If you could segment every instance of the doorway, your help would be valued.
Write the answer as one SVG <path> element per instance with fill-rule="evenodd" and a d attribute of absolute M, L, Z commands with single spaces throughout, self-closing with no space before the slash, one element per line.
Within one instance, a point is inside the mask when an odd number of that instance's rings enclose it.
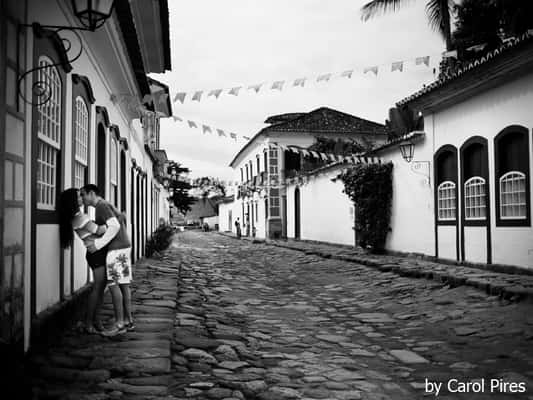
<path fill-rule="evenodd" d="M 301 233 L 301 228 L 300 223 L 301 225 L 300 204 L 300 192 L 299 188 L 295 189 L 294 197 L 294 201 L 295 223 L 295 239 L 300 239 Z"/>
<path fill-rule="evenodd" d="M 103 197 L 107 196 L 106 195 L 106 134 L 104 124 L 98 124 L 97 141 L 97 185 Z"/>

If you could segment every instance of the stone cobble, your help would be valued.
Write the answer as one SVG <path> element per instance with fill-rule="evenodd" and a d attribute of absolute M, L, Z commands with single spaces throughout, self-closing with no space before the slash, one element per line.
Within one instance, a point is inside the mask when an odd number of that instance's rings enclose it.
<path fill-rule="evenodd" d="M 107 338 L 97 335 L 82 334 L 73 330 L 65 333 L 55 346 L 43 353 L 33 354 L 28 362 L 28 366 L 34 399 L 91 400 L 120 399 L 174 399 L 167 392 L 172 380 L 171 347 L 173 325 L 176 311 L 177 285 L 179 266 L 171 249 L 159 260 L 142 260 L 134 266 L 134 282 L 132 286 L 132 303 L 136 327 L 135 331 L 112 338 Z M 100 314 L 105 324 L 111 325 L 113 318 L 113 307 L 108 293 Z"/>
<path fill-rule="evenodd" d="M 301 251 L 193 231 L 180 234 L 178 258 L 182 266 L 172 354 L 174 379 L 168 392 L 178 398 L 211 399 L 373 399 L 417 399 L 435 395 L 425 393 L 425 380 L 444 382 L 453 378 L 461 380 L 498 379 L 502 382 L 525 382 L 527 393 L 449 393 L 442 389 L 438 399 L 533 399 L 533 352 L 531 348 L 533 321 L 530 303 L 513 302 L 501 297 L 488 294 L 468 286 L 454 286 L 445 281 L 417 279 L 399 275 L 391 270 L 377 270 L 361 264 L 316 255 L 316 251 Z"/>
<path fill-rule="evenodd" d="M 448 283 L 455 286 L 463 285 L 475 287 L 490 294 L 517 301 L 524 300 L 533 301 L 533 273 L 520 268 L 508 266 L 499 266 L 506 272 L 499 272 L 488 269 L 483 269 L 480 263 L 479 268 L 452 264 L 446 264 L 430 261 L 420 257 L 409 257 L 390 255 L 375 255 L 367 254 L 358 249 L 315 242 L 289 240 L 285 241 L 279 240 L 262 240 L 243 238 L 254 243 L 267 243 L 271 245 L 303 252 L 307 254 L 312 254 L 322 257 L 352 262 L 375 268 L 385 272 L 392 272 L 402 276 L 417 278 L 433 279 L 442 282 Z M 231 234 L 221 233 L 226 236 L 235 237 Z"/>

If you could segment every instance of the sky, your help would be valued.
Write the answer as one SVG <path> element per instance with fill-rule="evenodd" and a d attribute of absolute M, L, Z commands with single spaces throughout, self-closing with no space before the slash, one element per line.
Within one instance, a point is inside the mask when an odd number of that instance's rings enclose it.
<path fill-rule="evenodd" d="M 187 2 L 169 0 L 172 71 L 150 76 L 169 85 L 172 99 L 176 92 L 191 92 L 183 103 L 173 102 L 173 113 L 181 118 L 242 135 L 252 137 L 263 127 L 267 116 L 291 112 L 307 112 L 325 106 L 378 122 L 384 123 L 393 104 L 436 79 L 433 70 L 438 65 L 444 44 L 440 36 L 428 27 L 423 0 L 410 1 L 399 11 L 362 22 L 359 9 L 367 0 L 234 0 L 230 1 L 202 0 Z M 246 141 L 220 137 L 216 134 L 203 134 L 201 129 L 190 129 L 187 124 L 168 119 L 161 119 L 161 146 L 172 159 L 191 169 L 191 177 L 212 176 L 231 180 L 233 176 L 229 163 Z M 189 100 L 195 90 L 229 89 L 236 86 L 244 86 L 236 97 L 223 92 L 218 99 L 205 93 L 200 102 Z M 414 58 L 430 55 L 430 66 L 415 65 Z M 405 61 L 403 72 L 391 72 L 391 62 Z M 317 75 L 334 73 L 330 82 L 316 82 Z M 291 86 L 295 78 L 308 78 L 304 88 Z M 272 83 L 279 80 L 287 80 L 282 91 L 271 89 Z M 378 75 L 363 72 L 364 67 L 379 65 Z M 355 68 L 351 79 L 338 77 L 339 73 Z M 259 93 L 246 89 L 251 85 L 265 82 Z"/>

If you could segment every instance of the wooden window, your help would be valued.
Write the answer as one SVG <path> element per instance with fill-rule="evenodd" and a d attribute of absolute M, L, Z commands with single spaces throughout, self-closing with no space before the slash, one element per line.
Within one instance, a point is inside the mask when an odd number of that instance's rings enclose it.
<path fill-rule="evenodd" d="M 261 171 L 260 170 L 260 157 L 258 154 L 256 157 L 256 162 L 257 174 L 259 175 Z"/>
<path fill-rule="evenodd" d="M 496 136 L 494 141 L 495 155 L 495 176 L 496 180 L 495 184 L 496 196 L 496 222 L 498 226 L 530 226 L 530 191 L 529 162 L 529 132 L 527 128 L 519 126 L 511 126 L 506 128 Z"/>
<path fill-rule="evenodd" d="M 439 221 L 452 221 L 456 219 L 456 186 L 454 182 L 449 181 L 445 181 L 438 186 L 438 217 Z"/>
<path fill-rule="evenodd" d="M 476 176 L 469 179 L 465 182 L 465 220 L 484 220 L 486 217 L 486 204 L 485 181 L 486 180 L 481 177 Z"/>
<path fill-rule="evenodd" d="M 244 182 L 244 177 L 243 168 L 240 168 L 241 182 Z"/>
<path fill-rule="evenodd" d="M 279 189 L 275 188 L 271 188 L 270 191 L 270 199 L 269 203 L 270 207 L 269 214 L 272 217 L 280 217 L 280 196 Z"/>
<path fill-rule="evenodd" d="M 254 174 L 253 173 L 253 163 L 251 159 L 249 162 L 250 178 L 251 179 L 253 179 Z"/>
<path fill-rule="evenodd" d="M 87 178 L 88 153 L 89 137 L 89 114 L 87 106 L 84 100 L 79 96 L 75 99 L 74 110 L 74 126 L 75 130 L 74 135 L 74 155 L 75 159 L 74 166 L 74 185 L 76 188 L 80 188 L 86 184 Z"/>
<path fill-rule="evenodd" d="M 43 83 L 50 91 L 50 96 L 48 101 L 37 106 L 37 129 L 38 141 L 37 164 L 37 207 L 40 209 L 51 210 L 55 209 L 57 193 L 59 186 L 57 182 L 60 170 L 60 160 L 59 153 L 61 149 L 61 131 L 62 109 L 61 97 L 62 93 L 62 83 L 58 72 L 51 61 L 48 57 L 42 56 L 38 60 L 38 65 L 42 68 L 38 70 L 38 80 Z"/>
<path fill-rule="evenodd" d="M 115 138 L 111 138 L 110 143 L 110 202 L 116 206 L 118 206 L 117 201 L 118 203 L 118 156 L 117 158 L 118 151 L 118 147 Z"/>
<path fill-rule="evenodd" d="M 526 186 L 526 176 L 523 172 L 512 171 L 503 175 L 500 179 L 499 185 L 500 193 L 500 217 L 503 219 L 526 219 L 527 215 Z"/>

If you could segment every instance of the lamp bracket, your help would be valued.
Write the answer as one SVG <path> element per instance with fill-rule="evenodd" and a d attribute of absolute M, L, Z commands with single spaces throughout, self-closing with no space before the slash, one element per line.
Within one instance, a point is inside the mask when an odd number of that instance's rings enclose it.
<path fill-rule="evenodd" d="M 411 170 L 415 173 L 424 176 L 427 180 L 427 184 L 429 185 L 431 184 L 430 179 L 431 174 L 430 173 L 431 162 L 429 161 L 425 161 L 413 160 L 411 164 Z"/>

